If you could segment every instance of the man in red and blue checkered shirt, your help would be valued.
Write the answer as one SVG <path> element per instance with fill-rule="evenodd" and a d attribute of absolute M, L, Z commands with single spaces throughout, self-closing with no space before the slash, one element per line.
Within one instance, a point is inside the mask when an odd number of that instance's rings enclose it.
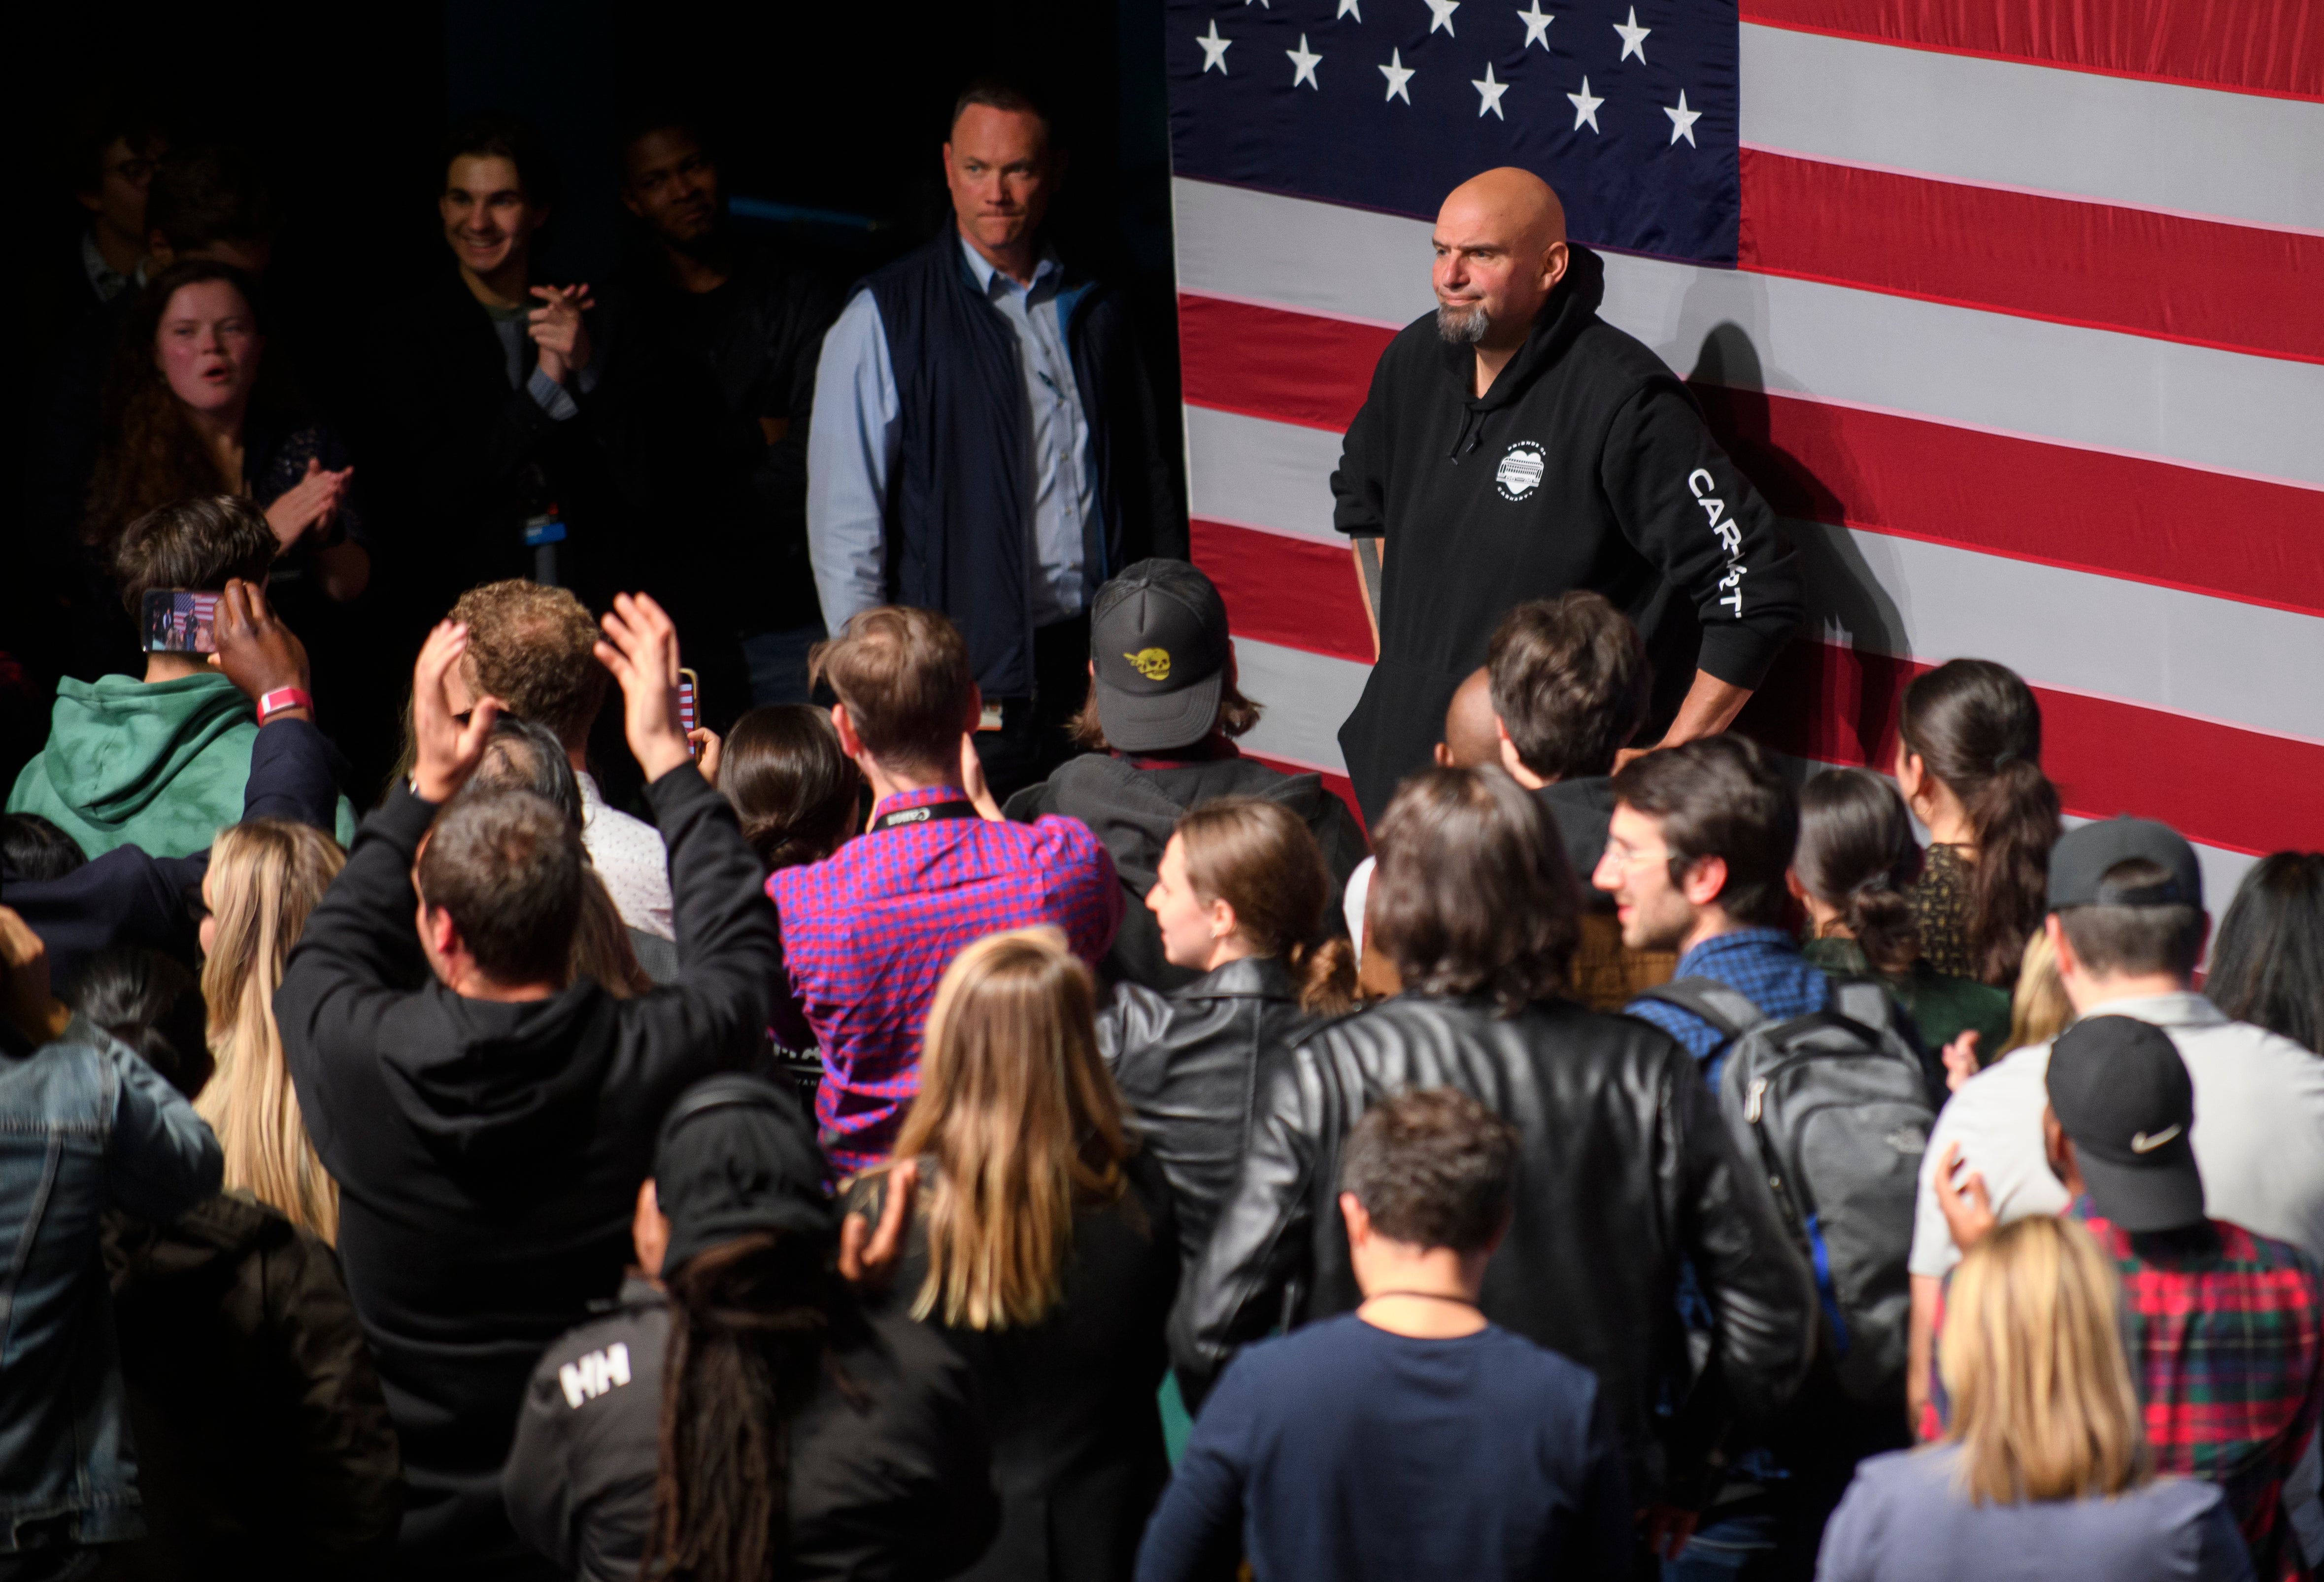
<path fill-rule="evenodd" d="M 2195 1123 L 2192 1082 L 2176 1048 L 2162 1029 L 2125 1016 L 2089 1016 L 2056 1040 L 2048 1066 L 2044 1136 L 2052 1168 L 2073 1200 L 2067 1215 L 2080 1221 L 2115 1261 L 2121 1277 L 2128 1362 L 2157 1471 L 2219 1484 L 2252 1551 L 2255 1577 L 2271 1582 L 2310 1575 L 2283 1504 L 2283 1487 L 2317 1424 L 2324 1350 L 2324 1271 L 2303 1251 L 2206 1215 L 2203 1185 L 2190 1137 Z M 1992 1220 L 1975 1177 L 1940 1191 L 1957 1238 L 1978 1239 Z"/>
<path fill-rule="evenodd" d="M 886 1160 L 917 1087 L 923 1027 L 942 974 L 964 946 L 992 933 L 1045 924 L 1061 929 L 1074 953 L 1093 964 L 1105 954 L 1120 923 L 1122 901 L 1111 856 L 1081 821 L 1051 815 L 1028 824 L 1004 821 L 975 774 L 972 735 L 982 708 L 961 634 L 941 613 L 882 606 L 857 613 L 814 659 L 838 697 L 832 716 L 843 747 L 870 779 L 875 801 L 868 831 L 824 861 L 775 872 L 766 887 L 780 919 L 783 953 L 791 989 L 821 1049 L 825 1070 L 815 1107 L 825 1145 L 836 1171 L 852 1173 Z"/>

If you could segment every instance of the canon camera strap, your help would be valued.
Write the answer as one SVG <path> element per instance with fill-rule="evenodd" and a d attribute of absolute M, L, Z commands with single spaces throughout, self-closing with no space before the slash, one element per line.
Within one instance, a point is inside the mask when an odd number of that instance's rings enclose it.
<path fill-rule="evenodd" d="M 966 800 L 954 800 L 890 811 L 875 818 L 870 827 L 872 832 L 945 820 L 973 820 L 983 817 L 973 803 Z"/>

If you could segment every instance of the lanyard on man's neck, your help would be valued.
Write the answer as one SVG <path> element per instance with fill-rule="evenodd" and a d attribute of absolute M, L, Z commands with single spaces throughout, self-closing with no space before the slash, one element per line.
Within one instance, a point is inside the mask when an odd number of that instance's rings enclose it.
<path fill-rule="evenodd" d="M 870 832 L 945 820 L 979 819 L 982 816 L 972 801 L 961 799 L 893 810 L 875 817 L 870 826 Z"/>

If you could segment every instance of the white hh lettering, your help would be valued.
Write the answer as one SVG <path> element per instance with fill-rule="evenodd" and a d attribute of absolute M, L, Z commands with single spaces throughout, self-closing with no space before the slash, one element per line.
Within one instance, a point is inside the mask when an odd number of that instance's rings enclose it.
<path fill-rule="evenodd" d="M 625 1343 L 617 1342 L 604 1349 L 586 1355 L 575 1362 L 559 1366 L 558 1382 L 570 1407 L 576 1409 L 613 1389 L 632 1382 L 631 1358 Z"/>

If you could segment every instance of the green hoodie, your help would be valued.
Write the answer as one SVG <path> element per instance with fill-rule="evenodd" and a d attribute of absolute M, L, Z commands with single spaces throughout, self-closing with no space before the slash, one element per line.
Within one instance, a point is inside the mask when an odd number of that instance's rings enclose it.
<path fill-rule="evenodd" d="M 106 675 L 94 683 L 60 679 L 47 746 L 22 771 L 7 801 L 7 812 L 42 814 L 71 834 L 91 860 L 120 845 L 135 844 L 155 857 L 182 857 L 209 847 L 218 830 L 240 820 L 257 724 L 251 703 L 225 676 L 214 673 L 150 684 L 128 675 Z M 354 811 L 343 796 L 338 803 L 337 837 L 344 846 L 353 839 Z"/>

